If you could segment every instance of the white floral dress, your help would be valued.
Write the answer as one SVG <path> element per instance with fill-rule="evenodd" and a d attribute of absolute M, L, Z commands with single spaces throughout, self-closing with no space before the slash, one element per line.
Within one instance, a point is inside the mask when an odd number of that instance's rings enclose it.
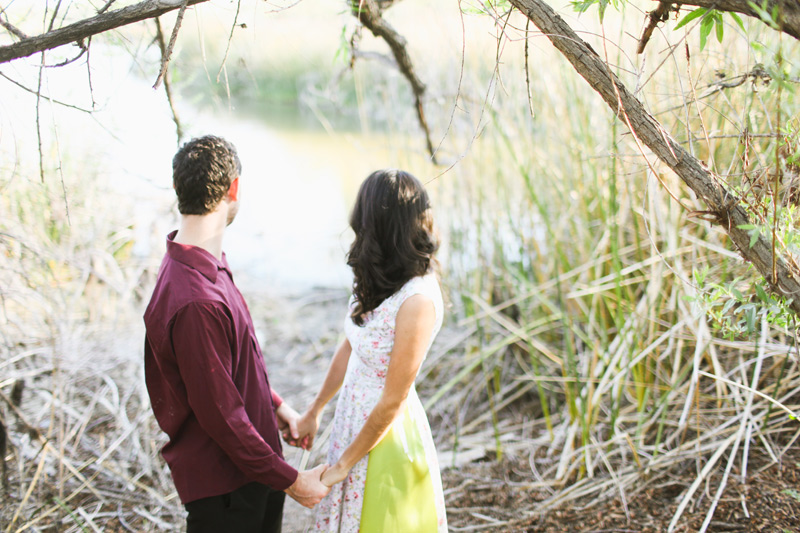
<path fill-rule="evenodd" d="M 428 422 L 413 384 L 404 407 L 393 422 L 390 431 L 373 450 L 356 464 L 343 482 L 333 486 L 329 494 L 317 507 L 314 531 L 378 533 L 438 533 L 447 531 L 444 499 L 437 456 Z M 394 339 L 397 312 L 407 298 L 418 293 L 431 297 L 435 308 L 436 318 L 431 343 L 441 327 L 443 314 L 442 296 L 435 274 L 412 278 L 397 292 L 385 300 L 368 315 L 363 327 L 356 326 L 349 316 L 345 319 L 345 332 L 352 349 L 346 373 L 336 406 L 327 463 L 333 465 L 360 431 L 383 392 Z"/>

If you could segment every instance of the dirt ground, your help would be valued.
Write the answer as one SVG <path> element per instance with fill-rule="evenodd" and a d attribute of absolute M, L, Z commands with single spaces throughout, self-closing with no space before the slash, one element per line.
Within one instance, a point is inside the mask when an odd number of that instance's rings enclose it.
<path fill-rule="evenodd" d="M 653 533 L 666 532 L 683 493 L 696 477 L 693 463 L 685 466 L 683 472 L 673 472 L 653 482 L 642 481 L 643 487 L 637 494 L 627 495 L 625 504 L 618 498 L 590 507 L 581 507 L 586 503 L 580 501 L 541 514 L 529 512 L 535 503 L 550 495 L 524 489 L 524 484 L 531 479 L 527 460 L 513 462 L 489 462 L 473 464 L 458 471 L 450 469 L 442 473 L 445 490 L 450 492 L 447 502 L 449 523 L 453 531 L 562 532 L 630 532 Z M 779 463 L 772 463 L 763 454 L 751 455 L 751 471 L 746 485 L 740 484 L 732 474 L 725 492 L 707 530 L 711 532 L 764 532 L 791 533 L 800 532 L 800 450 L 796 446 L 785 454 Z M 699 490 L 692 505 L 687 508 L 675 531 L 694 532 L 700 529 L 717 486 L 714 479 L 705 490 Z"/>

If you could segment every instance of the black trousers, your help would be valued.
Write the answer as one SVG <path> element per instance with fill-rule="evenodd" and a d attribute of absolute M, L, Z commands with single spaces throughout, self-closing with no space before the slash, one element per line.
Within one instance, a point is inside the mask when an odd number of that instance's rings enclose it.
<path fill-rule="evenodd" d="M 196 500 L 184 505 L 188 512 L 187 521 L 187 533 L 280 533 L 285 493 L 254 482 L 237 489 L 230 493 Z"/>

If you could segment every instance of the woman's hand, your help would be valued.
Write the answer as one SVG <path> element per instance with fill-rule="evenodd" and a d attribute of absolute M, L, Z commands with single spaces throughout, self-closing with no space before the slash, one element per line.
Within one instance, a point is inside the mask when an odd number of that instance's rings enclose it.
<path fill-rule="evenodd" d="M 285 441 L 291 446 L 300 447 L 306 450 L 310 450 L 313 444 L 314 437 L 318 429 L 319 421 L 319 417 L 310 410 L 306 412 L 301 416 L 285 402 L 276 410 L 279 428 Z"/>
<path fill-rule="evenodd" d="M 329 487 L 343 481 L 349 474 L 349 469 L 346 469 L 337 462 L 336 464 L 325 471 L 321 478 L 321 482 L 325 485 Z"/>

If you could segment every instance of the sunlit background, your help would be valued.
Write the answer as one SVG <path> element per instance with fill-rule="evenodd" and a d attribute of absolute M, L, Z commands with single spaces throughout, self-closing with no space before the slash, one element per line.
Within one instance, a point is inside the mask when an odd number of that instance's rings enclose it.
<path fill-rule="evenodd" d="M 159 452 L 164 438 L 153 421 L 141 373 L 143 314 L 164 250 L 166 236 L 179 222 L 171 184 L 171 158 L 183 140 L 212 132 L 236 144 L 243 165 L 241 210 L 224 238 L 227 257 L 254 316 L 273 383 L 299 408 L 312 397 L 337 340 L 351 279 L 344 258 L 351 239 L 347 218 L 360 182 L 376 168 L 403 167 L 428 185 L 443 243 L 439 256 L 448 315 L 444 327 L 417 380 L 444 468 L 451 523 L 475 530 L 506 530 L 502 524 L 537 519 L 554 507 L 627 497 L 647 479 L 678 479 L 686 503 L 689 483 L 719 472 L 721 452 L 731 448 L 729 463 L 746 472 L 748 455 L 778 458 L 794 425 L 780 405 L 797 407 L 798 371 L 789 315 L 732 247 L 723 229 L 703 219 L 704 205 L 645 149 L 540 32 L 519 14 L 482 8 L 471 0 L 401 0 L 385 11 L 385 19 L 403 36 L 418 76 L 426 86 L 424 106 L 437 159 L 432 161 L 416 115 L 412 93 L 385 45 L 359 26 L 343 1 L 210 0 L 186 11 L 167 76 L 182 140 L 163 86 L 153 89 L 162 62 L 152 19 L 92 37 L 90 52 L 61 67 L 80 52 L 70 45 L 36 56 L 0 64 L 0 393 L 13 399 L 17 387 L 25 387 L 9 431 L 9 506 L 0 507 L 0 523 L 74 531 L 131 524 L 139 532 L 180 528 L 183 514 Z M 722 43 L 714 32 L 701 51 L 697 20 L 677 30 L 677 13 L 656 30 L 644 54 L 635 53 L 651 0 L 609 5 L 601 26 L 595 5 L 580 15 L 569 1 L 551 3 L 669 132 L 733 190 L 743 192 L 757 221 L 773 212 L 763 176 L 774 176 L 778 125 L 798 151 L 798 43 L 752 18 L 721 17 Z M 3 1 L 4 16 L 30 36 L 45 32 L 56 4 L 62 7 L 55 26 L 93 15 L 103 2 Z M 797 167 L 784 153 L 780 240 L 797 254 Z M 302 531 L 308 515 L 292 506 L 287 531 Z M 174 12 L 160 19 L 166 40 L 175 24 Z M 773 402 L 741 392 L 755 383 Z M 708 499 L 696 505 L 695 522 L 680 522 L 693 531 Z M 308 464 L 324 457 L 323 435 Z M 698 377 L 701 369 L 731 382 Z M 675 513 L 674 492 L 664 507 Z M 0 46 L 13 40 L 0 30 Z M 784 70 L 787 84 L 773 81 Z M 297 466 L 302 455 L 288 452 Z"/>

